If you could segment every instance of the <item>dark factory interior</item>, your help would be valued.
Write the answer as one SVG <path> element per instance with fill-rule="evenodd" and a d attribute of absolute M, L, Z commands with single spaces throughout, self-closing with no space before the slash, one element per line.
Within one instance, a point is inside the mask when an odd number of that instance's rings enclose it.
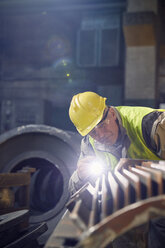
<path fill-rule="evenodd" d="M 117 195 L 114 202 L 120 202 L 99 215 L 96 209 L 96 194 L 92 193 L 91 185 L 85 186 L 71 198 L 68 189 L 69 180 L 76 169 L 80 153 L 80 146 L 82 138 L 69 118 L 69 108 L 72 97 L 82 92 L 91 91 L 107 98 L 107 104 L 111 106 L 143 106 L 158 109 L 165 109 L 165 0 L 159 0 L 11 0 L 0 0 L 0 248 L 91 248 L 118 248 L 129 247 L 119 242 L 113 243 L 114 239 L 126 233 L 137 244 L 136 248 L 151 248 L 146 241 L 148 224 L 152 216 L 165 216 L 165 169 L 160 169 L 159 174 L 151 179 L 156 180 L 161 177 L 162 183 L 157 186 L 157 191 L 147 185 L 138 201 L 133 195 L 129 201 L 130 196 L 122 178 L 121 191 L 115 183 L 111 185 Z M 128 168 L 131 163 L 135 166 L 135 160 L 124 161 L 125 175 L 129 176 Z M 148 167 L 148 162 L 139 161 L 136 166 Z M 96 182 L 96 193 L 100 195 L 99 186 Z M 115 181 L 112 174 L 110 182 Z M 141 217 L 135 219 L 136 214 Z M 108 197 L 104 192 L 103 196 Z"/>

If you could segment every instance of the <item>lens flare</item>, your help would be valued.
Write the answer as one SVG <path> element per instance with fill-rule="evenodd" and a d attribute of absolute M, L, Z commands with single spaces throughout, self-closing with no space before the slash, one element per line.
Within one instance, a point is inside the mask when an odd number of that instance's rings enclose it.
<path fill-rule="evenodd" d="M 72 60 L 69 58 L 63 58 L 56 60 L 53 64 L 53 68 L 57 69 L 58 68 L 67 68 L 65 67 L 69 68 L 68 67 L 70 68 L 72 65 Z"/>

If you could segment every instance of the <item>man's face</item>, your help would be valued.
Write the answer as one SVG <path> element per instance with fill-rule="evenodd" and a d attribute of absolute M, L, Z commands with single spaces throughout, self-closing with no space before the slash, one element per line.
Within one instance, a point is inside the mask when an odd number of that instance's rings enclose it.
<path fill-rule="evenodd" d="M 98 124 L 89 134 L 90 136 L 99 142 L 106 145 L 112 145 L 116 143 L 118 137 L 119 129 L 118 125 L 116 121 L 116 115 L 113 109 L 111 108 L 106 108 L 104 112 L 104 114 L 102 120 Z"/>

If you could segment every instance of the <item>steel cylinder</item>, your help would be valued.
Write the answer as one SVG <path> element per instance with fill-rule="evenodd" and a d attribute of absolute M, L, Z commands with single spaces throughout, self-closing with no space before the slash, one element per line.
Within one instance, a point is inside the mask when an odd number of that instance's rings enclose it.
<path fill-rule="evenodd" d="M 24 167 L 28 167 L 35 168 L 35 172 L 31 175 L 30 192 L 30 223 L 33 224 L 41 222 L 47 222 L 48 226 L 48 230 L 41 239 L 44 239 L 40 242 L 45 242 L 45 241 L 53 230 L 63 214 L 65 210 L 65 205 L 69 198 L 68 185 L 69 179 L 74 170 L 75 170 L 80 150 L 81 137 L 77 134 L 73 132 L 61 130 L 54 127 L 43 125 L 27 125 L 8 131 L 0 136 L 0 173 L 11 172 L 15 172 L 20 170 Z"/>

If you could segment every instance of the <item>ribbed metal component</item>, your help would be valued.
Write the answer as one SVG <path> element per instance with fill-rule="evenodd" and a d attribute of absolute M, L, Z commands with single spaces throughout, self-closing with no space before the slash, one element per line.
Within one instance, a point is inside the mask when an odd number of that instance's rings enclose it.
<path fill-rule="evenodd" d="M 81 230 L 82 234 L 76 247 L 87 247 L 104 248 L 119 236 L 134 228 L 146 223 L 152 218 L 156 217 L 165 216 L 165 161 L 151 161 L 137 160 L 121 159 L 118 165 L 121 169 L 115 172 L 107 172 L 99 177 L 94 187 L 89 183 L 87 184 L 74 195 L 70 200 L 67 205 L 70 212 L 70 217 L 77 227 L 77 228 Z"/>

